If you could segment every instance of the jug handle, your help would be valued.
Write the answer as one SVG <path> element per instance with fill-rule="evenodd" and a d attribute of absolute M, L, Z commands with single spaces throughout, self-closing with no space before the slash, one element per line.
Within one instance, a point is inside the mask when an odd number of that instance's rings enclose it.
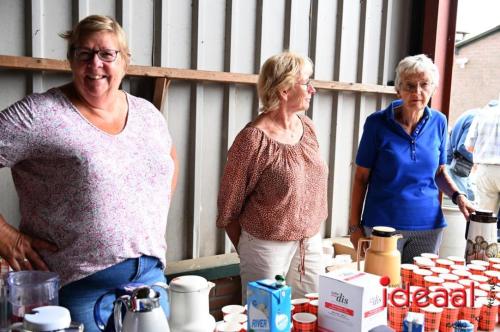
<path fill-rule="evenodd" d="M 115 329 L 116 332 L 122 332 L 122 313 L 121 311 L 122 305 L 126 305 L 126 301 L 130 298 L 128 295 L 124 295 L 117 299 L 114 304 L 113 311 L 113 317 Z"/>
<path fill-rule="evenodd" d="M 93 312 L 94 316 L 94 320 L 97 326 L 100 331 L 104 331 L 106 327 L 106 323 L 103 320 L 100 313 L 100 309 L 101 303 L 104 297 L 108 295 L 114 293 L 112 292 L 114 291 L 110 290 L 100 296 L 97 300 L 94 306 Z"/>
<path fill-rule="evenodd" d="M 363 237 L 364 238 L 360 238 L 358 241 L 356 253 L 357 266 L 357 270 L 360 271 L 360 255 L 363 241 L 364 242 L 371 242 L 371 240 L 372 239 Z"/>

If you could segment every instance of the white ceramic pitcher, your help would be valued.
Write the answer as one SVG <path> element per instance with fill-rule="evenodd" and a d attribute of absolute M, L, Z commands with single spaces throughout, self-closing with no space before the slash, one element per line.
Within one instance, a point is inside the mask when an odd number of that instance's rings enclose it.
<path fill-rule="evenodd" d="M 172 332 L 200 332 L 213 331 L 215 328 L 215 318 L 209 314 L 209 295 L 210 291 L 216 284 L 207 281 L 204 277 L 199 276 L 189 275 L 175 278 L 171 281 L 168 288 L 169 292 L 170 308 L 170 314 L 169 323 Z"/>

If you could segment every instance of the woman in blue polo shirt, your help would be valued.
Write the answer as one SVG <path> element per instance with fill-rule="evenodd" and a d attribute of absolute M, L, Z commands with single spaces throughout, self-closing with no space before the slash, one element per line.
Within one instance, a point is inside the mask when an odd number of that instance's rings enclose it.
<path fill-rule="evenodd" d="M 411 262 L 413 257 L 425 252 L 437 253 L 441 242 L 443 230 L 446 225 L 441 209 L 439 198 L 439 189 L 452 198 L 466 218 L 474 209 L 463 193 L 461 193 L 445 171 L 447 127 L 445 115 L 426 106 L 439 83 L 438 67 L 426 56 L 422 54 L 403 58 L 396 68 L 395 86 L 399 99 L 392 102 L 387 108 L 370 115 L 366 120 L 356 159 L 357 164 L 353 186 L 349 226 L 350 241 L 356 246 L 360 237 L 371 234 L 371 229 L 375 226 L 387 226 L 395 228 L 404 237 L 398 241 L 398 249 L 402 252 L 402 262 Z"/>

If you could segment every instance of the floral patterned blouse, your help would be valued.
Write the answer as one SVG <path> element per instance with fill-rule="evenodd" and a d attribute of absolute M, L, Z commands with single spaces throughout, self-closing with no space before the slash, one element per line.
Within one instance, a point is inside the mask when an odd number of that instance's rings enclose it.
<path fill-rule="evenodd" d="M 299 116 L 303 124 L 304 132 L 299 142 L 294 145 L 280 143 L 270 138 L 261 130 L 248 124 L 237 136 L 228 153 L 228 157 L 221 183 L 218 201 L 218 213 L 217 226 L 222 228 L 234 221 L 239 222 L 243 230 L 262 240 L 285 241 L 301 240 L 314 235 L 319 231 L 320 225 L 327 217 L 327 185 L 328 169 L 320 154 L 319 148 L 312 122 L 307 116 Z"/>
<path fill-rule="evenodd" d="M 122 132 L 116 135 L 109 134 L 97 128 L 84 117 L 79 112 L 60 90 L 56 88 L 41 94 L 30 95 L 0 112 L 0 167 L 10 167 L 20 202 L 21 221 L 19 227 L 22 232 L 54 243 L 60 249 L 54 253 L 41 251 L 40 254 L 51 270 L 60 274 L 62 285 L 77 280 L 130 258 L 146 255 L 158 257 L 165 266 L 166 243 L 165 235 L 174 165 L 171 156 L 171 138 L 164 118 L 152 104 L 143 99 L 127 94 L 128 108 L 127 122 Z"/>

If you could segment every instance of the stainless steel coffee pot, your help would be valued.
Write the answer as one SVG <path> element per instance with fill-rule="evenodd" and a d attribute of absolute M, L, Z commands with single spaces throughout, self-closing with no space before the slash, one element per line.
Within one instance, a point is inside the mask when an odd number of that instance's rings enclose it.
<path fill-rule="evenodd" d="M 160 293 L 148 286 L 143 286 L 135 289 L 131 295 L 126 295 L 122 296 L 115 301 L 113 315 L 116 332 L 134 332 L 157 331 L 170 332 L 169 325 L 166 317 L 160 304 Z M 122 318 L 122 306 L 125 306 L 127 310 L 125 316 Z"/>

